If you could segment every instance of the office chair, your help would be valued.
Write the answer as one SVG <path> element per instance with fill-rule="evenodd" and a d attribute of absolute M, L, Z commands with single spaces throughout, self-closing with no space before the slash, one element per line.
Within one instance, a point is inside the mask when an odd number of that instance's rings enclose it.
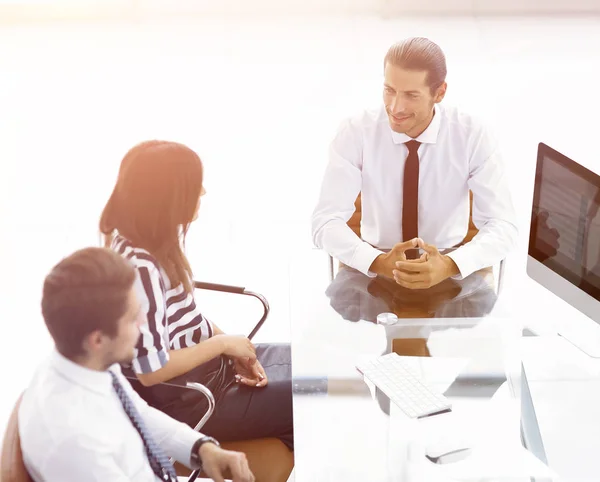
<path fill-rule="evenodd" d="M 358 237 L 361 238 L 361 218 L 362 212 L 361 193 L 359 193 L 355 202 L 355 211 L 348 221 L 347 224 Z M 470 210 L 468 230 L 466 235 L 460 245 L 463 245 L 471 241 L 478 232 L 478 230 L 473 221 L 473 195 L 472 191 L 469 191 L 470 205 Z M 505 264 L 505 260 L 500 260 L 497 277 L 497 295 L 500 294 L 503 284 Z M 329 271 L 330 281 L 333 281 L 335 274 L 335 269 L 333 257 L 329 255 Z M 340 262 L 338 268 L 344 265 Z"/>
<path fill-rule="evenodd" d="M 22 394 L 16 402 L 7 424 L 3 440 L 2 449 L 0 456 L 0 482 L 33 482 L 24 464 L 21 448 L 18 427 L 18 411 L 22 398 Z"/>

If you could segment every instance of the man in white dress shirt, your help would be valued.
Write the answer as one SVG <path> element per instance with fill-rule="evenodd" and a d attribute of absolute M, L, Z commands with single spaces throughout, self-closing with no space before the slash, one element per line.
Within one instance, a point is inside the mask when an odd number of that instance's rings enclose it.
<path fill-rule="evenodd" d="M 223 472 L 230 471 L 235 482 L 255 481 L 244 454 L 221 449 L 217 441 L 197 432 L 146 404 L 136 393 L 121 373 L 118 363 L 131 362 L 143 317 L 134 289 L 135 269 L 112 249 L 87 248 L 76 252 L 56 265 L 45 279 L 43 291 L 42 310 L 46 325 L 55 342 L 55 350 L 39 368 L 24 394 L 18 415 L 19 427 L 24 463 L 35 482 L 101 481 L 106 482 L 138 482 L 173 481 L 177 478 L 168 456 L 191 468 L 200 468 L 215 481 L 223 481 Z"/>
<path fill-rule="evenodd" d="M 473 117 L 441 104 L 447 88 L 445 56 L 439 46 L 425 38 L 412 38 L 391 46 L 384 60 L 383 106 L 376 110 L 364 112 L 343 122 L 330 146 L 330 153 L 318 203 L 312 215 L 312 232 L 315 245 L 343 263 L 373 277 L 379 275 L 393 278 L 404 287 L 417 289 L 428 288 L 450 277 L 461 279 L 479 269 L 493 265 L 505 258 L 515 245 L 518 233 L 508 182 L 497 144 L 485 127 Z M 456 247 L 466 236 L 469 223 L 469 190 L 473 195 L 473 221 L 479 232 L 470 242 L 447 254 L 439 254 L 446 249 Z M 360 192 L 362 206 L 360 239 L 347 224 L 355 210 L 354 202 Z M 407 260 L 406 251 L 416 248 L 422 249 L 422 256 Z"/>

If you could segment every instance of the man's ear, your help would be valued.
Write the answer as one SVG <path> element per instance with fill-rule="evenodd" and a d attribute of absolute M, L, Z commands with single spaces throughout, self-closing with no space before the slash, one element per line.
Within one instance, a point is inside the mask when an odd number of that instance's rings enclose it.
<path fill-rule="evenodd" d="M 89 334 L 85 337 L 82 344 L 85 351 L 93 353 L 97 351 L 102 346 L 103 342 L 103 333 L 99 330 L 95 330 Z"/>
<path fill-rule="evenodd" d="M 434 103 L 438 103 L 442 101 L 446 93 L 447 88 L 447 84 L 448 83 L 444 82 L 437 88 L 435 95 L 434 96 Z"/>

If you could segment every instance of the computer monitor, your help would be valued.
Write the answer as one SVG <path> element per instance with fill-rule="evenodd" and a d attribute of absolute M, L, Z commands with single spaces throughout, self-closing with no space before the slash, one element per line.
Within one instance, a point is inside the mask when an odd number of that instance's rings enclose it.
<path fill-rule="evenodd" d="M 561 320 L 557 328 L 559 333 L 590 356 L 600 357 L 600 176 L 545 144 L 540 142 L 538 149 L 527 264 L 527 272 L 529 276 L 598 324 L 580 324 L 575 320 Z"/>

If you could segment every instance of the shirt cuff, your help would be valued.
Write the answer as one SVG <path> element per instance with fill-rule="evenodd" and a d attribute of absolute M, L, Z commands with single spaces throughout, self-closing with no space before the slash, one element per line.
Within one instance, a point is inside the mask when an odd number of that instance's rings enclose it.
<path fill-rule="evenodd" d="M 476 269 L 475 263 L 473 262 L 472 257 L 469 253 L 465 246 L 459 248 L 446 255 L 453 260 L 457 266 L 459 270 L 459 274 L 451 277 L 450 279 L 461 280 L 473 273 Z"/>
<path fill-rule="evenodd" d="M 372 278 L 376 277 L 376 273 L 370 271 L 369 269 L 373 262 L 379 255 L 384 253 L 365 242 L 362 242 L 357 248 L 352 259 L 351 266 L 367 276 Z"/>
<path fill-rule="evenodd" d="M 169 441 L 169 454 L 171 457 L 187 467 L 193 469 L 191 459 L 192 448 L 195 442 L 206 435 L 198 432 L 197 432 L 187 425 L 182 423 L 182 427 L 173 434 Z"/>

